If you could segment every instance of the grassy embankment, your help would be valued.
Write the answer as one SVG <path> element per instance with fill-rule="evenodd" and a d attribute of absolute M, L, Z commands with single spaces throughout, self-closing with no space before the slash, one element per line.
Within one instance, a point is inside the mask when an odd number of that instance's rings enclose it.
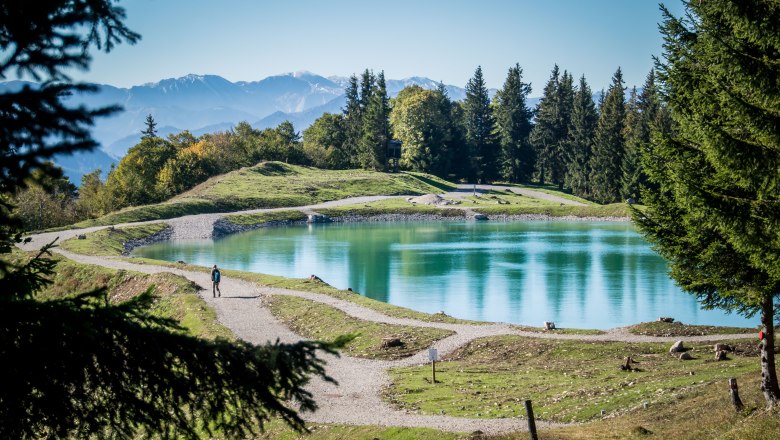
<path fill-rule="evenodd" d="M 333 340 L 343 334 L 352 334 L 357 336 L 341 351 L 349 356 L 372 359 L 394 360 L 410 356 L 429 347 L 435 342 L 453 334 L 451 331 L 430 328 L 385 324 L 357 319 L 335 308 L 305 299 L 283 295 L 274 295 L 267 299 L 269 308 L 273 314 L 295 332 L 307 338 L 327 340 Z M 404 345 L 388 348 L 381 348 L 383 338 L 398 338 Z"/>
<path fill-rule="evenodd" d="M 411 203 L 404 199 L 390 199 L 361 204 L 355 204 L 316 210 L 319 213 L 333 218 L 348 216 L 372 217 L 389 214 L 413 215 L 417 214 L 438 216 L 444 218 L 465 219 L 467 209 L 472 211 L 489 215 L 539 215 L 552 217 L 611 218 L 621 218 L 630 217 L 630 211 L 627 204 L 598 205 L 587 201 L 584 206 L 566 205 L 544 199 L 534 198 L 506 192 L 490 191 L 483 195 L 473 196 L 462 196 L 460 204 L 453 205 L 435 206 Z M 305 221 L 305 215 L 295 209 L 277 212 L 231 215 L 225 217 L 228 221 L 242 225 L 254 225 L 279 221 Z M 569 198 L 577 198 L 573 196 L 565 195 Z M 559 197 L 565 193 L 558 193 Z"/>
<path fill-rule="evenodd" d="M 726 327 L 699 325 L 690 325 L 679 323 L 656 322 L 643 323 L 631 326 L 628 329 L 630 333 L 641 335 L 656 336 L 681 336 L 679 337 L 719 334 L 732 334 L 753 333 L 757 334 L 758 330 L 754 328 Z"/>
<path fill-rule="evenodd" d="M 60 245 L 63 249 L 74 253 L 99 256 L 116 256 L 121 255 L 124 250 L 124 242 L 146 238 L 163 231 L 169 226 L 164 223 L 154 223 L 123 228 L 103 229 L 85 234 L 86 239 L 73 238 L 63 241 Z"/>
<path fill-rule="evenodd" d="M 302 206 L 357 196 L 439 193 L 451 189 L 452 184 L 436 177 L 420 173 L 399 173 L 393 174 L 361 170 L 325 170 L 274 162 L 266 162 L 245 168 L 212 178 L 190 190 L 163 203 L 127 208 L 96 219 L 80 222 L 74 227 L 85 227 L 170 218 L 191 214 L 235 211 L 252 209 Z"/>

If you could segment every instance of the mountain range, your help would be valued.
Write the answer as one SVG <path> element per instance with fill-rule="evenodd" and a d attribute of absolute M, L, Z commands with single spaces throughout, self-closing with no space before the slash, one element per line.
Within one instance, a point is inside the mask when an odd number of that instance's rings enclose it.
<path fill-rule="evenodd" d="M 158 132 L 161 136 L 189 129 L 194 135 L 227 130 L 239 122 L 246 121 L 258 129 L 273 127 L 286 120 L 290 120 L 298 131 L 304 130 L 325 112 L 338 113 L 345 105 L 344 91 L 349 78 L 339 76 L 325 77 L 308 72 L 296 72 L 273 76 L 254 82 L 233 82 L 216 75 L 190 75 L 124 88 L 99 83 L 97 93 L 78 94 L 65 98 L 73 105 L 83 105 L 92 108 L 119 104 L 124 110 L 110 117 L 96 119 L 92 132 L 94 138 L 102 147 L 94 152 L 56 158 L 56 162 L 62 166 L 72 181 L 78 183 L 81 175 L 99 167 L 105 172 L 134 145 L 139 142 L 147 114 L 152 114 L 158 125 Z M 428 89 L 435 89 L 439 83 L 426 77 L 412 77 L 400 80 L 387 80 L 388 95 L 394 98 L 405 86 L 416 85 Z M 450 98 L 457 101 L 465 98 L 465 90 L 459 86 L 445 85 Z M 29 83 L 24 81 L 0 82 L 0 93 L 16 90 Z"/>

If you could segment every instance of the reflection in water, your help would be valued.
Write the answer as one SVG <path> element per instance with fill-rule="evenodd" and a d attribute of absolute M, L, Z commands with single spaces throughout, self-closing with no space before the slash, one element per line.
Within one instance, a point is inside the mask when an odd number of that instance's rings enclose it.
<path fill-rule="evenodd" d="M 441 311 L 460 318 L 520 323 L 539 326 L 545 319 L 555 321 L 560 327 L 609 328 L 669 316 L 686 323 L 752 326 L 754 322 L 717 311 L 701 311 L 693 296 L 681 292 L 668 277 L 665 261 L 653 252 L 631 224 L 603 222 L 458 222 L 427 223 L 337 224 L 262 229 L 217 240 L 160 243 L 135 250 L 134 255 L 209 266 L 215 263 L 227 268 L 302 278 L 315 274 L 341 290 L 349 287 L 371 298 L 430 313 Z"/>

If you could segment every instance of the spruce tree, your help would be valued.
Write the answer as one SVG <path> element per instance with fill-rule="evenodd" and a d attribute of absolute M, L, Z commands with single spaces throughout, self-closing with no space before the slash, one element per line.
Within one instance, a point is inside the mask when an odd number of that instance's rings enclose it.
<path fill-rule="evenodd" d="M 590 197 L 589 181 L 590 177 L 590 160 L 598 116 L 593 99 L 592 92 L 583 75 L 580 79 L 578 88 L 575 94 L 567 140 L 567 171 L 565 185 L 572 190 L 573 194 L 582 197 Z"/>
<path fill-rule="evenodd" d="M 470 177 L 476 181 L 487 182 L 495 179 L 498 175 L 498 143 L 494 134 L 495 122 L 490 103 L 488 91 L 483 76 L 481 66 L 478 66 L 473 77 L 468 82 L 466 86 L 466 97 L 463 104 L 465 132 L 465 139 L 469 149 L 472 168 Z"/>
<path fill-rule="evenodd" d="M 575 91 L 573 84 L 573 76 L 568 72 L 564 70 L 557 91 L 558 107 L 557 135 L 558 139 L 550 159 L 550 183 L 557 185 L 562 190 L 565 183 L 565 177 L 568 171 L 567 168 L 569 152 L 567 150 L 568 145 L 566 141 L 568 137 L 568 130 L 570 125 Z"/>
<path fill-rule="evenodd" d="M 536 173 L 540 183 L 544 184 L 551 175 L 556 153 L 561 139 L 559 109 L 560 101 L 557 97 L 560 80 L 559 68 L 556 63 L 550 77 L 544 88 L 543 94 L 536 108 L 536 118 L 534 126 L 529 136 L 529 140 L 535 151 L 536 163 Z"/>
<path fill-rule="evenodd" d="M 648 208 L 644 213 L 635 212 L 634 218 L 646 236 L 669 262 L 672 276 L 682 288 L 696 296 L 705 308 L 717 307 L 751 316 L 759 314 L 764 338 L 760 341 L 761 388 L 768 406 L 776 406 L 780 400 L 775 361 L 775 335 L 776 303 L 780 295 L 780 165 L 780 91 L 777 81 L 780 76 L 780 3 L 768 0 L 749 1 L 693 2 L 687 3 L 685 18 L 678 19 L 663 7 L 664 58 L 657 65 L 663 95 L 674 123 L 673 130 L 655 132 L 647 173 L 658 189 L 645 191 L 644 202 Z"/>
<path fill-rule="evenodd" d="M 358 152 L 358 148 L 362 135 L 362 123 L 363 113 L 361 107 L 358 80 L 354 74 L 350 76 L 348 85 L 345 91 L 345 108 L 343 109 L 344 121 L 343 125 L 345 134 L 344 137 L 344 142 L 341 148 L 346 160 L 344 162 L 347 167 L 359 167 Z"/>
<path fill-rule="evenodd" d="M 619 201 L 621 196 L 622 168 L 624 153 L 624 136 L 625 106 L 624 89 L 621 69 L 618 68 L 612 79 L 612 83 L 606 94 L 602 105 L 596 130 L 591 159 L 590 185 L 593 200 L 602 203 L 613 203 Z"/>
<path fill-rule="evenodd" d="M 532 112 L 527 106 L 526 101 L 531 89 L 530 84 L 522 82 L 522 68 L 518 64 L 510 68 L 505 82 L 502 89 L 498 91 L 494 100 L 494 109 L 496 117 L 496 124 L 500 145 L 500 174 L 502 178 L 512 182 L 530 181 L 534 166 L 533 151 L 528 140 L 532 125 Z"/>
<path fill-rule="evenodd" d="M 363 109 L 362 128 L 362 134 L 359 146 L 359 158 L 361 166 L 366 169 L 381 170 L 386 169 L 387 144 L 389 140 L 389 103 L 383 71 L 376 77 L 367 69 L 362 76 L 360 104 Z"/>
<path fill-rule="evenodd" d="M 146 128 L 142 131 L 142 139 L 153 138 L 157 137 L 157 132 L 156 128 L 157 124 L 151 114 L 148 114 L 145 121 Z"/>
<path fill-rule="evenodd" d="M 625 147 L 622 164 L 621 189 L 621 196 L 623 200 L 634 200 L 635 202 L 639 200 L 640 182 L 641 169 L 639 155 L 640 132 L 642 131 L 642 119 L 641 110 L 639 106 L 639 99 L 636 87 L 632 87 L 625 109 L 626 109 L 624 127 L 624 145 Z"/>

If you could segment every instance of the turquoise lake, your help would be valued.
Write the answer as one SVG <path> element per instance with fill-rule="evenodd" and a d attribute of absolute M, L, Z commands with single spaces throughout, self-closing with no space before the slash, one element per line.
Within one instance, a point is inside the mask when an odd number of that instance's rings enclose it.
<path fill-rule="evenodd" d="M 348 288 L 374 299 L 428 313 L 442 312 L 460 318 L 541 326 L 544 321 L 555 321 L 558 327 L 606 329 L 654 320 L 660 316 L 670 316 L 685 323 L 752 327 L 758 324 L 758 317 L 749 319 L 715 310 L 701 310 L 694 296 L 682 292 L 668 276 L 666 261 L 655 253 L 630 223 L 610 222 L 426 222 L 334 224 L 265 228 L 216 240 L 164 242 L 135 249 L 132 255 L 172 261 L 182 260 L 194 264 L 301 278 L 314 274 L 337 288 Z"/>

